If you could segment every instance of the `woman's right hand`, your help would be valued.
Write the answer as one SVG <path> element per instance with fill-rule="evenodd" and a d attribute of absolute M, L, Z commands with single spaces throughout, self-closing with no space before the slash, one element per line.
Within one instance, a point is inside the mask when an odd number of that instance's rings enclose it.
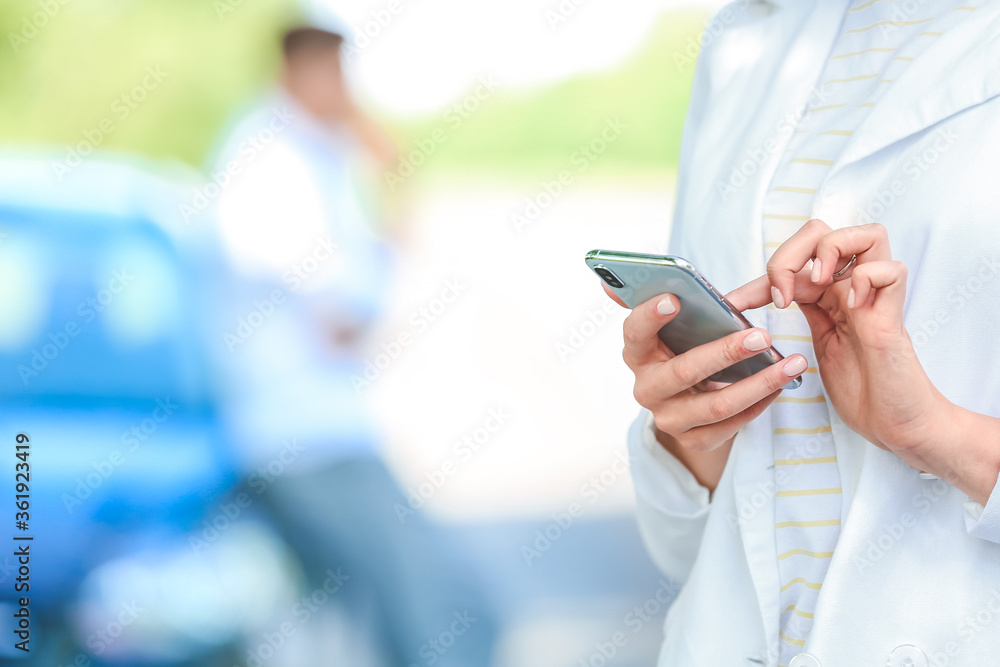
<path fill-rule="evenodd" d="M 761 414 L 779 395 L 783 387 L 806 370 L 808 360 L 800 354 L 795 354 L 748 377 L 731 384 L 711 381 L 707 378 L 741 360 L 753 357 L 771 345 L 769 333 L 759 328 L 738 332 L 675 355 L 658 336 L 658 331 L 678 314 L 681 305 L 675 295 L 663 294 L 634 308 L 624 323 L 624 361 L 636 376 L 634 395 L 639 404 L 652 412 L 661 444 L 671 450 L 674 443 L 687 451 L 708 452 L 730 443 L 741 428 Z M 607 290 L 615 301 L 622 302 Z M 736 308 L 746 307 L 734 302 Z"/>

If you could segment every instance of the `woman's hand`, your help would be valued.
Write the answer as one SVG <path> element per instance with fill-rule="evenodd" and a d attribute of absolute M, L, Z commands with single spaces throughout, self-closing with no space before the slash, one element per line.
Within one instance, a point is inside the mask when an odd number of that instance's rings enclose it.
<path fill-rule="evenodd" d="M 810 326 L 821 379 L 837 413 L 850 428 L 878 446 L 893 452 L 912 467 L 937 474 L 934 467 L 942 443 L 936 441 L 956 409 L 933 385 L 921 365 L 902 321 L 907 271 L 905 265 L 892 259 L 885 227 L 875 224 L 832 230 L 820 220 L 811 220 L 775 251 L 767 267 L 767 274 L 735 291 L 734 299 L 745 307 L 757 307 L 773 302 L 779 309 L 794 301 L 798 303 Z M 833 273 L 846 266 L 854 254 L 857 261 L 838 277 Z"/>
<path fill-rule="evenodd" d="M 676 296 L 662 295 L 635 307 L 624 323 L 624 360 L 636 376 L 634 395 L 638 403 L 652 412 L 662 443 L 672 452 L 674 443 L 687 450 L 708 452 L 730 442 L 738 430 L 758 416 L 778 396 L 782 387 L 805 370 L 807 362 L 803 355 L 794 355 L 747 378 L 731 384 L 711 382 L 707 378 L 741 360 L 755 356 L 770 346 L 770 338 L 766 331 L 757 328 L 739 332 L 676 355 L 658 337 L 658 331 L 676 316 L 681 306 Z M 621 303 L 609 289 L 608 294 Z"/>

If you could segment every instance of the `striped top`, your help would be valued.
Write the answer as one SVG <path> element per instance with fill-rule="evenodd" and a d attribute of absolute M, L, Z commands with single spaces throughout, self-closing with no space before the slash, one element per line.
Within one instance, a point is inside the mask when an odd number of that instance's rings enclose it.
<path fill-rule="evenodd" d="M 936 0 L 905 2 L 898 0 L 855 0 L 845 13 L 839 33 L 804 114 L 796 128 L 763 202 L 763 230 L 765 262 L 776 249 L 814 215 L 815 194 L 853 133 L 900 73 L 944 32 L 975 10 L 974 6 Z M 801 353 L 810 361 L 801 388 L 780 397 L 772 407 L 775 493 L 775 533 L 780 581 L 779 666 L 787 666 L 794 656 L 803 651 L 815 618 L 813 614 L 840 532 L 844 502 L 827 401 L 816 367 L 808 325 L 795 304 L 784 310 L 768 308 L 767 324 L 777 347 L 786 355 Z M 826 220 L 833 228 L 854 222 L 845 220 Z"/>

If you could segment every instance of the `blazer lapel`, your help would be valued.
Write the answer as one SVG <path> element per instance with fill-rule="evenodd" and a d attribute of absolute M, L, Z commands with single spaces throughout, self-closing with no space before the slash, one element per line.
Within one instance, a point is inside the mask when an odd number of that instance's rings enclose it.
<path fill-rule="evenodd" d="M 827 184 L 844 168 L 894 143 L 928 128 L 961 111 L 1000 94 L 1000 3 L 995 2 L 977 10 L 966 19 L 940 37 L 922 54 L 915 59 L 909 68 L 892 83 L 867 117 L 856 130 L 827 176 Z"/>

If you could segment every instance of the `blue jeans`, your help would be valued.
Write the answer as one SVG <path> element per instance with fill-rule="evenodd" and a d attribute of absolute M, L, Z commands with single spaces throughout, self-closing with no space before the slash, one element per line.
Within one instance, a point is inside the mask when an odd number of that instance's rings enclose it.
<path fill-rule="evenodd" d="M 417 512 L 407 512 L 402 522 L 397 514 L 399 506 L 410 510 L 404 495 L 383 462 L 374 458 L 339 461 L 312 472 L 274 478 L 265 495 L 265 503 L 278 529 L 299 556 L 313 585 L 320 585 L 339 569 L 348 579 L 342 583 L 345 592 L 365 590 L 373 595 L 377 616 L 376 637 L 393 667 L 455 666 L 489 667 L 496 633 L 496 621 L 482 591 L 456 548 L 449 544 L 449 535 Z"/>

